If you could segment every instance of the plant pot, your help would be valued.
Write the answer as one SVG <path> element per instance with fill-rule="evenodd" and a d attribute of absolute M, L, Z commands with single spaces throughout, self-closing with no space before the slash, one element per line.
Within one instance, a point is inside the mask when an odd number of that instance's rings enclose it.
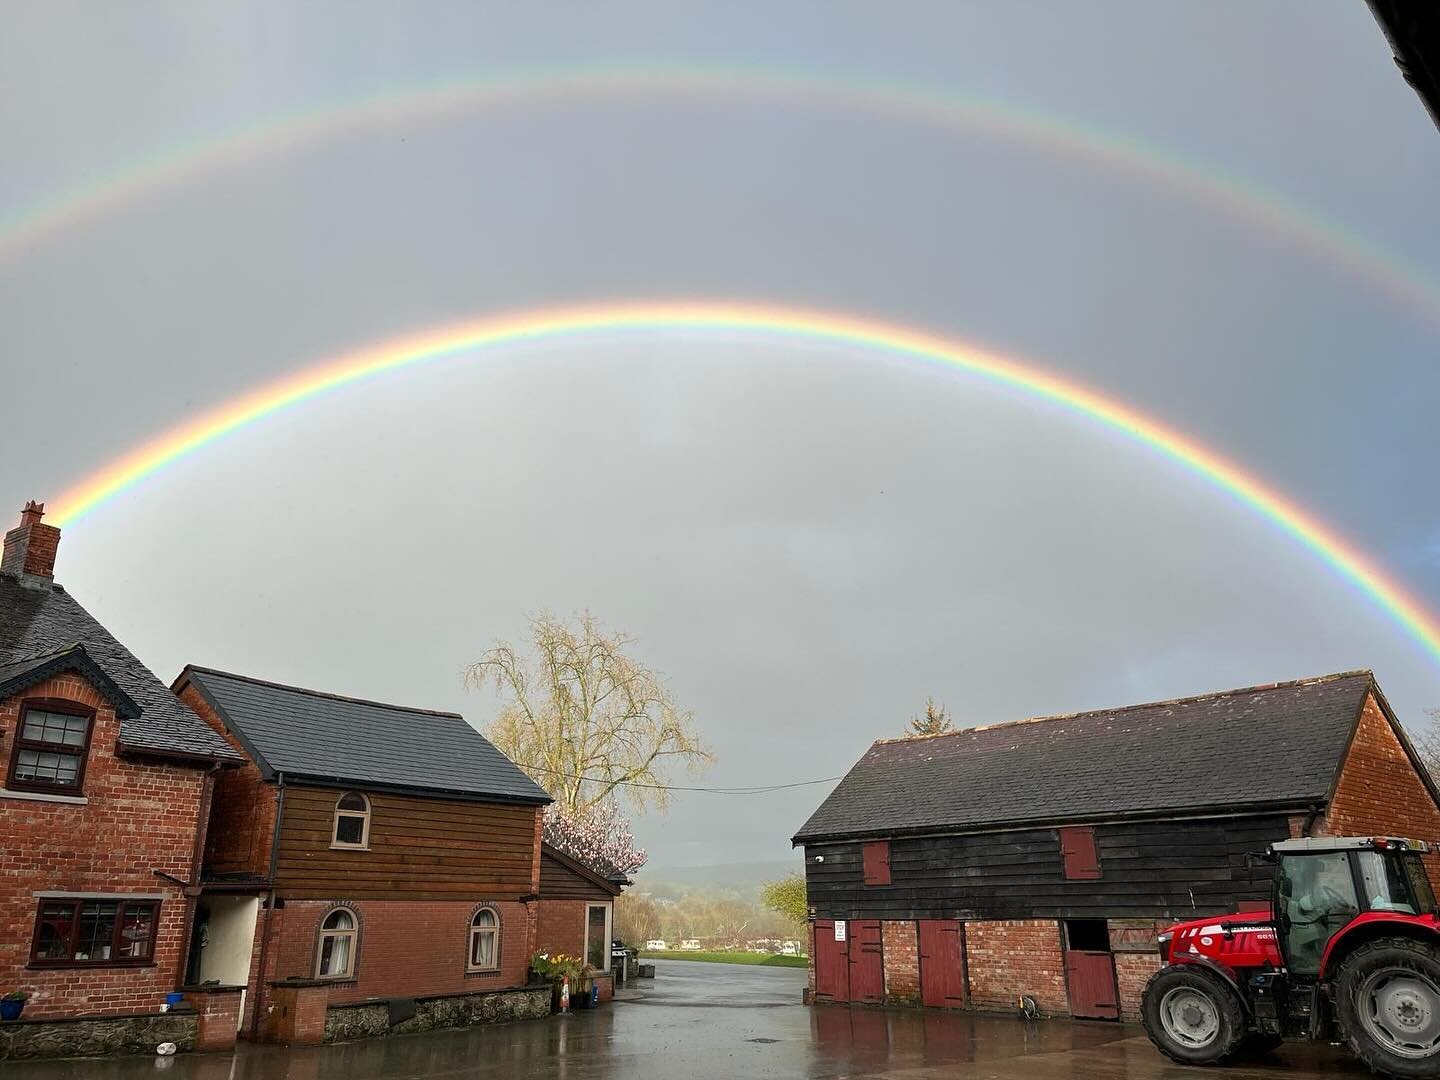
<path fill-rule="evenodd" d="M 0 1000 L 0 1021 L 14 1021 L 20 1018 L 25 1004 L 25 1000 Z"/>

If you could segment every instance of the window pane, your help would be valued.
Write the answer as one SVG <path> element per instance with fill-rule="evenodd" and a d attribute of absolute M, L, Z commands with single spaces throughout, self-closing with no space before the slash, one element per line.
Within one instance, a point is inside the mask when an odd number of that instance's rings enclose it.
<path fill-rule="evenodd" d="M 495 966 L 496 944 L 496 932 L 492 929 L 477 929 L 472 932 L 471 966 L 478 968 L 490 968 Z"/>
<path fill-rule="evenodd" d="M 154 928 L 154 908 L 149 904 L 129 904 L 125 906 L 120 931 L 120 956 L 134 959 L 147 958 L 150 953 L 150 944 Z"/>
<path fill-rule="evenodd" d="M 323 928 L 327 930 L 351 930 L 354 926 L 354 921 L 350 912 L 342 908 L 333 911 L 325 919 Z"/>
<path fill-rule="evenodd" d="M 34 953 L 35 958 L 49 960 L 64 960 L 72 958 L 67 953 L 71 933 L 74 926 L 75 905 L 64 903 L 46 903 L 41 909 Z"/>
<path fill-rule="evenodd" d="M 87 717 L 47 712 L 40 710 L 31 710 L 26 713 L 23 735 L 24 739 L 78 747 L 84 746 L 88 721 Z"/>
<path fill-rule="evenodd" d="M 1434 893 L 1421 857 L 1416 854 L 1409 854 L 1404 857 L 1405 866 L 1418 907 L 1418 914 L 1428 914 L 1434 911 L 1436 906 Z"/>
<path fill-rule="evenodd" d="M 1409 885 L 1401 858 L 1388 858 L 1378 851 L 1363 851 L 1358 853 L 1366 899 L 1371 910 L 1399 912 L 1405 914 L 1416 914 L 1409 895 Z"/>
<path fill-rule="evenodd" d="M 361 795 L 357 793 L 346 793 L 339 801 L 337 805 L 339 809 L 346 810 L 365 811 L 367 807 L 365 798 Z"/>
<path fill-rule="evenodd" d="M 327 934 L 322 937 L 320 968 L 319 975 L 324 976 L 339 976 L 348 974 L 353 936 L 347 934 Z"/>
<path fill-rule="evenodd" d="M 75 945 L 74 959 L 96 961 L 111 959 L 118 903 L 111 901 L 88 901 L 82 904 Z"/>
<path fill-rule="evenodd" d="M 485 926 L 494 926 L 496 922 L 496 917 L 493 911 L 486 909 L 482 909 L 476 913 L 473 921 L 473 925 L 478 927 Z"/>
<path fill-rule="evenodd" d="M 15 771 L 17 779 L 40 783 L 74 785 L 77 779 L 80 760 L 79 756 L 55 752 L 22 749 L 18 749 Z"/>
<path fill-rule="evenodd" d="M 340 843 L 360 845 L 364 841 L 364 817 L 342 813 L 337 816 L 336 833 L 336 842 Z"/>

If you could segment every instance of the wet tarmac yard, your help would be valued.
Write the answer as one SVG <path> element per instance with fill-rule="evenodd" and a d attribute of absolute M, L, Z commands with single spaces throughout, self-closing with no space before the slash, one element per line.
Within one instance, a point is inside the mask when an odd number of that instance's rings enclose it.
<path fill-rule="evenodd" d="M 245 1045 L 234 1055 L 188 1055 L 167 1059 L 135 1058 L 0 1065 L 3 1080 L 343 1080 L 543 1080 L 713 1080 L 787 1078 L 886 1077 L 914 1080 L 981 1078 L 988 1080 L 1181 1080 L 1272 1080 L 1371 1076 L 1365 1068 L 1335 1048 L 1299 1045 L 1223 1070 L 1182 1068 L 1159 1056 L 1138 1027 L 1089 1022 L 1045 1021 L 1030 1023 L 1007 1016 L 800 1005 L 804 970 L 671 961 L 658 963 L 658 977 L 602 1009 L 546 1020 L 295 1050 Z"/>

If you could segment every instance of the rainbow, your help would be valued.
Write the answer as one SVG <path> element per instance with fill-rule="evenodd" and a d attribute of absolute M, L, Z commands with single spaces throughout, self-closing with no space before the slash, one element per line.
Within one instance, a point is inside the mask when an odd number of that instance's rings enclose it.
<path fill-rule="evenodd" d="M 670 301 L 548 308 L 448 325 L 352 352 L 295 373 L 220 405 L 124 455 L 62 494 L 54 518 L 68 526 L 174 462 L 262 418 L 363 380 L 472 352 L 533 342 L 548 342 L 614 332 L 740 332 L 787 340 L 857 347 L 944 366 L 1061 406 L 1187 468 L 1280 527 L 1378 604 L 1436 660 L 1440 662 L 1440 624 L 1361 553 L 1302 508 L 1222 456 L 1134 408 L 1051 372 L 971 345 L 900 326 L 833 313 L 741 303 Z"/>
<path fill-rule="evenodd" d="M 1370 287 L 1428 319 L 1440 323 L 1440 288 L 1420 271 L 1339 224 L 1293 206 L 1277 194 L 1184 159 L 1165 150 L 1088 125 L 982 97 L 949 94 L 920 86 L 788 69 L 612 67 L 542 69 L 452 80 L 355 99 L 327 102 L 218 135 L 170 147 L 107 172 L 88 183 L 54 193 L 0 216 L 0 261 L 26 253 L 52 235 L 176 184 L 307 146 L 317 140 L 398 129 L 487 109 L 588 106 L 608 100 L 640 98 L 668 103 L 688 97 L 732 102 L 789 100 L 801 105 L 873 112 L 934 128 L 964 131 L 1069 159 L 1189 198 L 1273 234 L 1343 268 Z"/>

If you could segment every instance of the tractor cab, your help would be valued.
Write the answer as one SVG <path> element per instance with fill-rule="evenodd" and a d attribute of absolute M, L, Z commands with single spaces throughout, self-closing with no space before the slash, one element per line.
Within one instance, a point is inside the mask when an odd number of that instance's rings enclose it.
<path fill-rule="evenodd" d="M 1276 862 L 1273 912 L 1279 948 L 1291 977 L 1317 977 L 1328 968 L 1333 939 L 1353 923 L 1378 921 L 1385 916 L 1435 916 L 1437 903 L 1421 857 L 1430 847 L 1421 841 L 1381 837 L 1351 838 L 1312 838 L 1281 841 L 1270 846 L 1269 854 Z"/>

